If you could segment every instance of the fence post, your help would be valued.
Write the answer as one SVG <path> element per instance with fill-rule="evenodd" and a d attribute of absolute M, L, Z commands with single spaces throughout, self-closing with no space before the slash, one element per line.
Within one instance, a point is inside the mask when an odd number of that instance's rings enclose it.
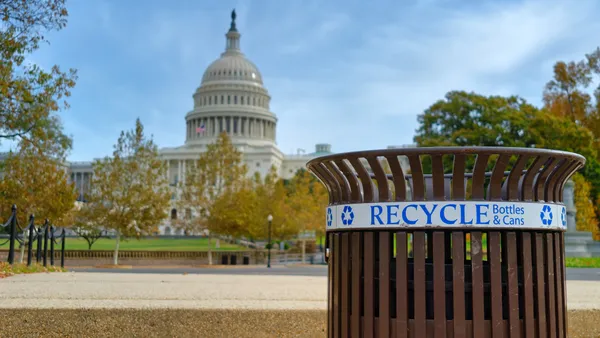
<path fill-rule="evenodd" d="M 55 236 L 54 232 L 55 228 L 52 224 L 50 227 L 50 265 L 54 267 L 54 263 L 55 257 L 54 258 L 55 252 Z"/>
<path fill-rule="evenodd" d="M 33 235 L 36 230 L 34 224 L 34 214 L 30 215 L 30 222 L 27 228 L 29 232 L 28 235 L 28 249 L 27 266 L 31 266 L 32 262 L 33 248 L 33 241 L 34 237 Z"/>
<path fill-rule="evenodd" d="M 49 236 L 49 226 L 48 221 L 46 218 L 44 225 L 44 245 L 43 262 L 43 266 L 46 267 L 47 265 L 48 242 Z"/>
<path fill-rule="evenodd" d="M 12 211 L 10 230 L 9 247 L 8 263 L 10 264 L 14 264 L 15 252 L 15 243 L 17 235 L 16 227 L 17 227 L 16 211 L 17 209 L 16 205 L 13 205 L 11 209 Z"/>
<path fill-rule="evenodd" d="M 62 240 L 61 245 L 61 268 L 64 268 L 65 252 L 65 246 L 66 232 L 64 228 L 63 228 L 61 236 Z"/>
<path fill-rule="evenodd" d="M 37 238 L 36 257 L 36 263 L 38 263 L 41 261 L 42 257 L 42 243 L 43 239 L 42 232 L 42 226 L 41 226 L 37 229 L 36 230 L 37 234 Z"/>

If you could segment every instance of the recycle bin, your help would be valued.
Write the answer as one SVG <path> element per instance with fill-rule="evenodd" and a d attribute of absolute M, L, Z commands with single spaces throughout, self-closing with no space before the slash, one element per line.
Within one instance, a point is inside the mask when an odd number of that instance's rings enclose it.
<path fill-rule="evenodd" d="M 329 194 L 329 205 L 325 212 L 328 273 L 328 337 L 334 337 L 566 337 L 565 265 L 563 233 L 566 229 L 566 210 L 563 201 L 563 185 L 585 162 L 585 158 L 577 154 L 543 149 L 490 147 L 445 147 L 441 148 L 403 148 L 333 154 L 308 161 L 307 167 L 326 187 Z"/>

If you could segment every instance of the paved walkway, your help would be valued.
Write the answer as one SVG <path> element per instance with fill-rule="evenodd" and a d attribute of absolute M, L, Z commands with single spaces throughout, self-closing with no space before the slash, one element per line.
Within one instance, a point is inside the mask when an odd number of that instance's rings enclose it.
<path fill-rule="evenodd" d="M 326 285 L 326 277 L 319 276 L 245 275 L 187 274 L 126 274 L 71 272 L 43 274 L 19 275 L 0 280 L 0 308 L 131 308 L 258 309 L 326 309 L 327 290 Z M 567 284 L 568 309 L 600 309 L 600 283 L 593 281 L 570 281 Z"/>
<path fill-rule="evenodd" d="M 0 308 L 163 308 L 167 307 L 182 308 L 267 309 L 326 309 L 327 290 L 325 277 L 295 276 L 190 275 L 160 274 L 122 274 L 69 272 L 61 273 L 18 275 L 0 280 Z"/>

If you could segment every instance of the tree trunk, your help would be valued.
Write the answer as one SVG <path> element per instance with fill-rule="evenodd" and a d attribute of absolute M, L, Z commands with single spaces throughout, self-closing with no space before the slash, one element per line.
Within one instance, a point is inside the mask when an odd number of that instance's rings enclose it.
<path fill-rule="evenodd" d="M 21 244 L 20 249 L 20 258 L 19 263 L 21 263 L 22 264 L 24 259 L 26 242 L 28 237 L 27 235 L 27 231 L 23 231 L 23 244 Z"/>
<path fill-rule="evenodd" d="M 114 265 L 118 265 L 118 257 L 120 242 L 120 232 L 118 231 L 116 231 L 116 242 L 113 259 L 113 263 Z"/>
<path fill-rule="evenodd" d="M 211 239 L 211 235 L 209 232 L 208 239 L 208 264 L 211 265 L 212 265 L 212 250 Z"/>

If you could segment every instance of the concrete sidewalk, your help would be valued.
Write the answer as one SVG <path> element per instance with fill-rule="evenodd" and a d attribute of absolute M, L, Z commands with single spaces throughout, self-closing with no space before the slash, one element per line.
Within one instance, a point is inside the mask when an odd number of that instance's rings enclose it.
<path fill-rule="evenodd" d="M 171 308 L 194 309 L 314 309 L 325 310 L 327 294 L 325 277 L 294 276 L 228 275 L 123 274 L 67 272 L 61 273 L 18 275 L 0 281 L 0 308 Z"/>
<path fill-rule="evenodd" d="M 310 310 L 325 310 L 327 296 L 326 277 L 316 276 L 215 275 L 209 274 L 200 275 L 152 274 L 123 274 L 70 272 L 43 274 L 19 275 L 0 280 L 0 308 L 136 308 L 141 309 L 156 308 L 205 309 L 253 309 L 276 310 L 287 309 Z M 593 281 L 567 281 L 567 298 L 569 310 L 582 309 L 600 309 L 600 283 Z"/>

